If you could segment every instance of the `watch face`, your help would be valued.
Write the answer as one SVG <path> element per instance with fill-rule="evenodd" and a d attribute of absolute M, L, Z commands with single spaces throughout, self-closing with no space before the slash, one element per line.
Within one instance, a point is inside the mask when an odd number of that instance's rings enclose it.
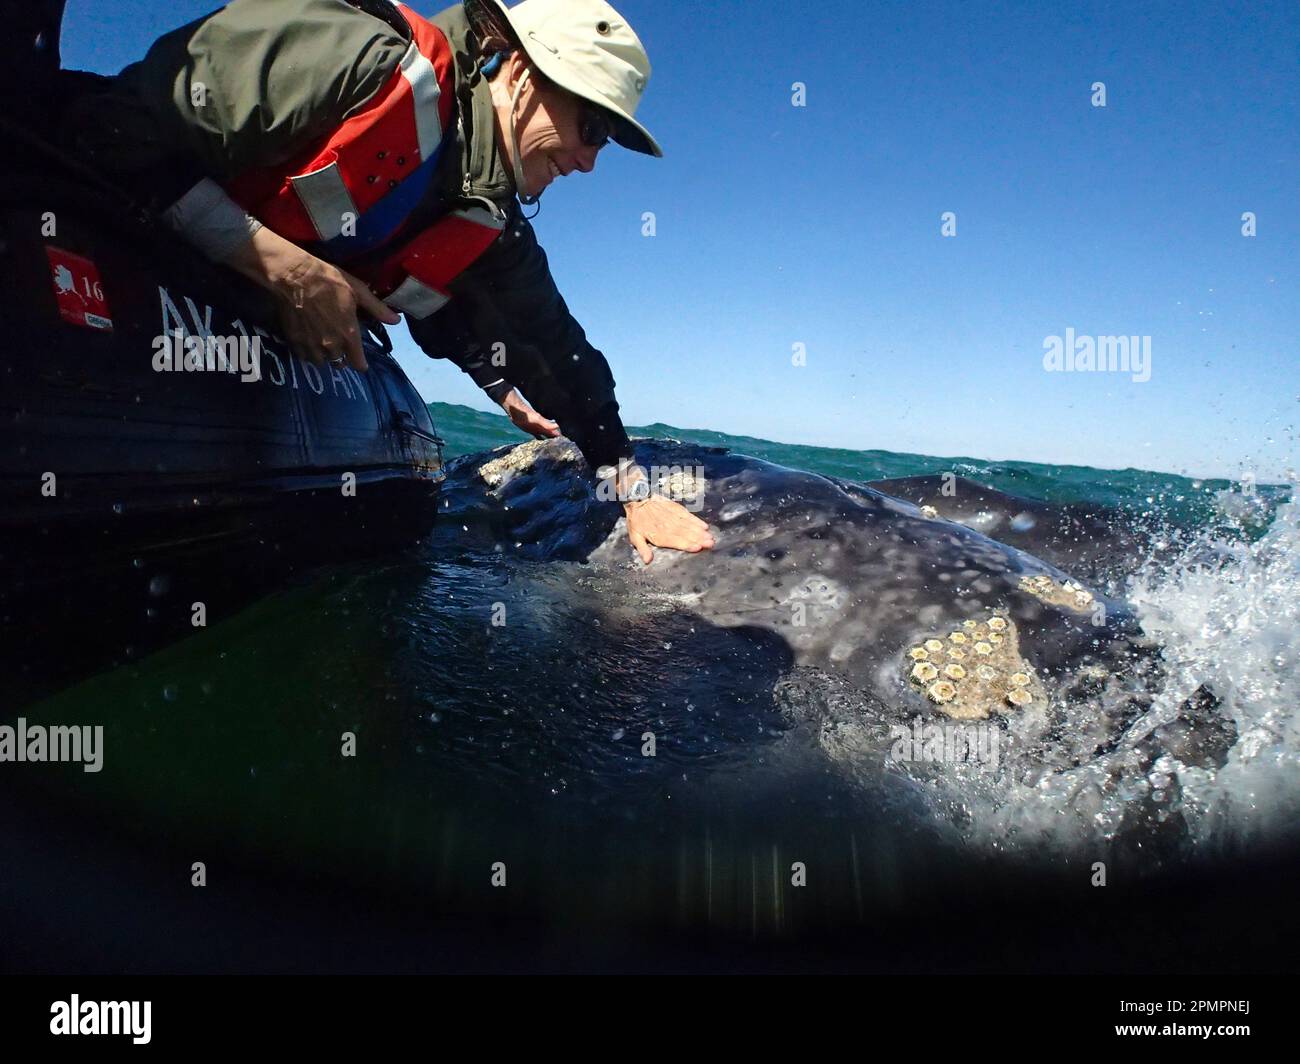
<path fill-rule="evenodd" d="M 642 501 L 649 498 L 651 491 L 649 482 L 643 479 L 635 481 L 626 492 L 628 501 Z"/>

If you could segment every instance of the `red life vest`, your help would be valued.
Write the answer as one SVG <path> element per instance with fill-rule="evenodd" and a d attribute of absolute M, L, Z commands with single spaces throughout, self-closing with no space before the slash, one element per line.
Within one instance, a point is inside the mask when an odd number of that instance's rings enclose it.
<path fill-rule="evenodd" d="M 328 138 L 281 164 L 244 173 L 226 184 L 233 199 L 275 232 L 340 265 L 388 244 L 430 187 L 444 150 L 455 150 L 453 54 L 444 33 L 403 4 L 393 4 L 412 30 L 412 41 L 396 70 L 361 110 L 345 120 Z M 447 285 L 498 238 L 506 221 L 502 212 L 475 207 L 445 214 L 431 226 L 364 265 L 351 269 L 391 306 L 419 319 L 428 316 L 448 301 Z"/>

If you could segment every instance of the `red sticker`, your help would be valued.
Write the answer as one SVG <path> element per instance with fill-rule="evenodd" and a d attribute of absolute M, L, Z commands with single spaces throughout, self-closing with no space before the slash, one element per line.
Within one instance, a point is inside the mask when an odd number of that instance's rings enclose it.
<path fill-rule="evenodd" d="M 112 330 L 110 313 L 97 267 L 91 260 L 48 244 L 46 250 L 51 269 L 51 277 L 61 317 L 70 323 L 102 330 Z"/>

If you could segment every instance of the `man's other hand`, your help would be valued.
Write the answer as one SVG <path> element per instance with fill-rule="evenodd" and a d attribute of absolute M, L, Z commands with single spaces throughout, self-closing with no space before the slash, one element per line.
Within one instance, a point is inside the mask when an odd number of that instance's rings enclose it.
<path fill-rule="evenodd" d="M 500 404 L 515 425 L 523 431 L 538 439 L 555 438 L 561 434 L 557 423 L 545 417 L 528 405 L 518 389 L 512 389 L 502 400 Z"/>

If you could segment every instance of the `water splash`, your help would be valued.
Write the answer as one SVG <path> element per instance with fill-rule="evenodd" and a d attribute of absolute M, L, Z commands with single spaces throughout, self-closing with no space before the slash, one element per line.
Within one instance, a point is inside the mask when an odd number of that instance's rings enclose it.
<path fill-rule="evenodd" d="M 1199 845 L 1228 853 L 1291 829 L 1300 814 L 1300 676 L 1297 632 L 1300 628 L 1300 513 L 1294 500 L 1280 506 L 1267 532 L 1253 543 L 1207 532 L 1185 552 L 1181 563 L 1166 571 L 1147 566 L 1132 579 L 1129 594 L 1147 632 L 1163 645 L 1170 678 L 1151 713 L 1171 719 L 1179 702 L 1201 684 L 1212 690 L 1239 733 L 1223 767 L 1213 772 L 1173 762 L 1169 767 L 1181 786 L 1185 818 Z"/>
<path fill-rule="evenodd" d="M 1105 859 L 1118 853 L 1139 854 L 1153 868 L 1191 858 L 1230 856 L 1279 842 L 1300 820 L 1300 668 L 1296 633 L 1300 626 L 1300 511 L 1294 501 L 1279 505 L 1262 536 L 1256 510 L 1228 499 L 1213 527 L 1184 538 L 1172 561 L 1159 542 L 1129 580 L 1126 596 L 1155 647 L 1149 659 L 1118 670 L 1090 669 L 1057 683 L 1051 702 L 999 721 L 997 758 L 896 762 L 889 737 L 903 707 L 877 705 L 835 678 L 809 670 L 781 686 L 778 696 L 790 714 L 816 719 L 820 744 L 835 762 L 872 790 L 886 778 L 903 784 L 916 800 L 910 814 L 929 818 L 974 850 L 1007 852 L 1032 857 L 1051 853 Z"/>

